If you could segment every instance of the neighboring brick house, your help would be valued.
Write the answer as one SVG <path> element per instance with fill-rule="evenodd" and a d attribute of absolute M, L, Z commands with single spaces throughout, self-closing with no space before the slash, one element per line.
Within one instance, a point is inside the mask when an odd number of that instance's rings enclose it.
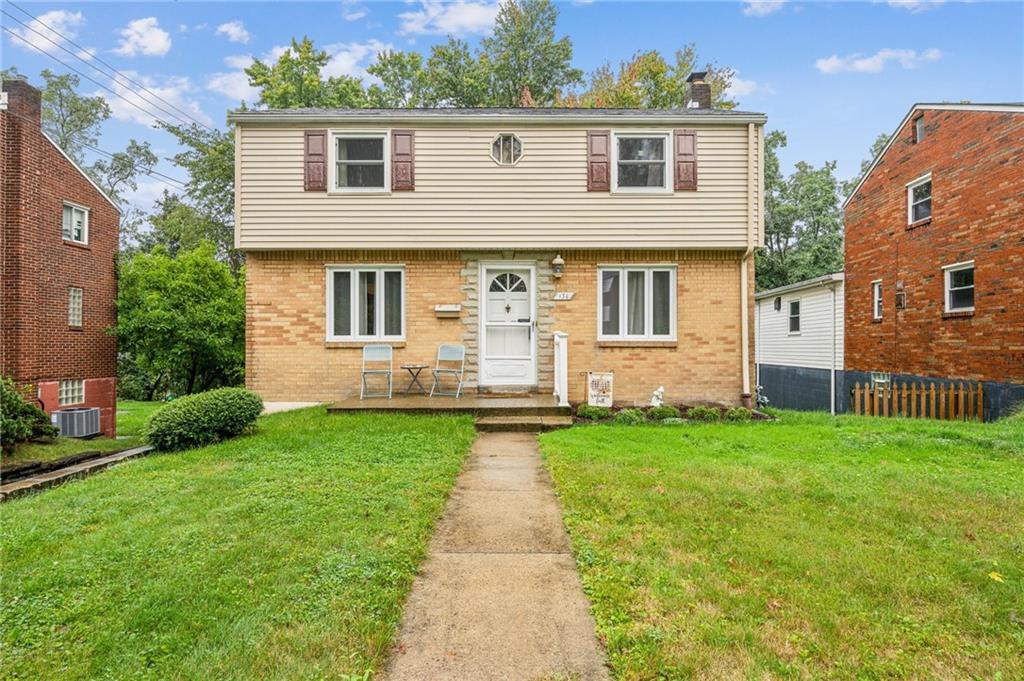
<path fill-rule="evenodd" d="M 118 246 L 119 209 L 40 129 L 40 92 L 19 79 L 2 82 L 7 104 L 0 107 L 0 138 L 2 142 L 2 266 L 0 289 L 3 376 L 35 386 L 42 406 L 47 412 L 66 407 L 99 407 L 102 430 L 108 437 L 116 434 L 116 340 L 110 333 L 116 322 L 116 280 L 115 263 Z"/>
<path fill-rule="evenodd" d="M 985 382 L 987 411 L 993 418 L 1024 397 L 1024 105 L 918 104 L 912 108 L 845 204 L 845 360 L 848 383 L 868 377 L 867 372 L 888 372 L 900 379 L 966 379 Z"/>
<path fill-rule="evenodd" d="M 383 342 L 395 347 L 395 368 L 406 361 L 433 364 L 439 342 L 455 342 L 467 347 L 467 388 L 484 392 L 552 391 L 555 381 L 554 332 L 568 334 L 568 398 L 586 400 L 584 372 L 615 371 L 615 402 L 647 402 L 660 386 L 669 402 L 738 404 L 749 398 L 753 358 L 753 250 L 762 243 L 763 114 L 711 110 L 709 86 L 695 73 L 693 107 L 677 110 L 499 109 L 239 111 L 228 116 L 236 126 L 236 245 L 247 254 L 247 385 L 271 401 L 333 400 L 359 394 L 362 346 Z"/>

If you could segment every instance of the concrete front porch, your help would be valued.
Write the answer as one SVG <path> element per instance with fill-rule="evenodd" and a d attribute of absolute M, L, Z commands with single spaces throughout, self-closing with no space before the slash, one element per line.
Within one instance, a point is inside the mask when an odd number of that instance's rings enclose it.
<path fill-rule="evenodd" d="M 490 431 L 519 431 L 534 432 L 570 426 L 572 422 L 571 407 L 559 405 L 554 395 L 530 395 L 502 396 L 467 394 L 460 397 L 395 394 L 392 398 L 349 398 L 327 405 L 328 413 L 347 413 L 364 411 L 425 414 L 440 413 L 470 414 L 475 416 L 478 429 Z"/>

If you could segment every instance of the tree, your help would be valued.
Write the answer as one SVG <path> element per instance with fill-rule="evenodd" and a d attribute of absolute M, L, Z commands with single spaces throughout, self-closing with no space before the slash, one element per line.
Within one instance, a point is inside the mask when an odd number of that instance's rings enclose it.
<path fill-rule="evenodd" d="M 380 79 L 381 85 L 371 85 L 367 93 L 367 99 L 370 106 L 377 108 L 412 108 L 425 106 L 427 94 L 427 81 L 422 58 L 419 53 L 387 50 L 378 54 L 376 62 L 367 69 L 368 73 Z"/>
<path fill-rule="evenodd" d="M 226 251 L 226 240 L 230 244 L 231 233 L 225 234 L 223 225 L 183 200 L 180 196 L 165 190 L 161 198 L 156 201 L 154 212 L 149 215 L 150 230 L 140 237 L 140 245 L 143 250 L 150 251 L 161 245 L 171 257 L 177 257 L 180 253 L 193 250 L 206 242 L 213 245 L 215 254 L 221 262 L 230 262 L 230 255 Z"/>
<path fill-rule="evenodd" d="M 86 146 L 97 146 L 102 123 L 110 118 L 111 110 L 102 96 L 91 97 L 79 95 L 77 89 L 80 83 L 78 76 L 69 74 L 57 75 L 45 68 L 41 73 L 45 84 L 41 91 L 41 124 L 43 129 L 60 148 L 81 164 Z"/>
<path fill-rule="evenodd" d="M 256 59 L 245 71 L 252 86 L 260 88 L 259 103 L 273 109 L 320 107 L 327 108 L 358 108 L 366 105 L 366 97 L 360 80 L 344 75 L 322 79 L 321 72 L 330 59 L 327 52 L 315 48 L 311 39 L 305 36 L 301 42 L 292 39 L 290 48 L 283 53 L 272 66 Z"/>
<path fill-rule="evenodd" d="M 225 265 L 215 259 L 213 245 L 206 243 L 174 258 L 160 245 L 151 253 L 138 253 L 122 264 L 119 275 L 117 336 L 120 350 L 131 356 L 137 365 L 154 377 L 161 377 L 173 388 L 187 394 L 224 385 L 236 385 L 241 379 L 244 368 L 244 284 L 241 276 L 237 281 Z"/>
<path fill-rule="evenodd" d="M 447 43 L 433 46 L 426 68 L 427 106 L 477 107 L 487 104 L 489 78 L 487 64 L 473 57 L 466 42 L 449 37 Z"/>
<path fill-rule="evenodd" d="M 887 133 L 882 133 L 877 136 L 870 149 L 868 158 L 862 161 L 858 175 L 850 180 L 842 183 L 842 193 L 844 198 L 848 198 L 866 174 L 874 161 L 882 151 L 888 142 L 891 136 Z"/>
<path fill-rule="evenodd" d="M 571 66 L 572 45 L 568 36 L 555 40 L 556 9 L 549 0 L 508 0 L 499 8 L 492 36 L 482 39 L 480 61 L 489 68 L 489 106 L 518 107 L 524 87 L 528 88 L 537 106 L 554 106 L 564 89 L 581 82 L 583 72 Z"/>

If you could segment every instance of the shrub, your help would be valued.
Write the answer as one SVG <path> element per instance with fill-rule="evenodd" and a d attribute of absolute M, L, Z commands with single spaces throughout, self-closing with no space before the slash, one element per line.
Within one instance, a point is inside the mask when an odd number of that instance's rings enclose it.
<path fill-rule="evenodd" d="M 671 418 L 680 418 L 680 411 L 674 406 L 664 404 L 659 406 L 650 408 L 647 413 L 648 418 L 658 421 Z"/>
<path fill-rule="evenodd" d="M 151 416 L 146 429 L 147 440 L 158 450 L 177 450 L 207 445 L 239 435 L 254 425 L 263 408 L 262 400 L 258 395 L 241 388 L 221 388 L 176 399 L 161 408 Z"/>
<path fill-rule="evenodd" d="M 698 421 L 712 422 L 720 420 L 720 413 L 717 408 L 705 406 L 697 406 L 689 409 L 687 413 L 687 419 Z"/>
<path fill-rule="evenodd" d="M 602 420 L 608 418 L 611 414 L 611 409 L 607 407 L 588 405 L 590 404 L 580 404 L 577 408 L 576 415 L 580 418 L 592 420 Z"/>
<path fill-rule="evenodd" d="M 624 425 L 637 425 L 642 423 L 646 420 L 644 414 L 640 409 L 632 408 L 620 410 L 615 416 L 615 422 Z"/>
<path fill-rule="evenodd" d="M 724 420 L 734 422 L 750 421 L 752 417 L 752 413 L 750 410 L 743 407 L 734 407 L 727 410 L 724 415 Z"/>
<path fill-rule="evenodd" d="M 30 400 L 27 389 L 18 387 L 13 380 L 3 377 L 0 381 L 0 443 L 4 452 L 11 452 L 18 443 L 44 437 L 55 437 L 59 431 L 50 424 L 47 414 Z"/>

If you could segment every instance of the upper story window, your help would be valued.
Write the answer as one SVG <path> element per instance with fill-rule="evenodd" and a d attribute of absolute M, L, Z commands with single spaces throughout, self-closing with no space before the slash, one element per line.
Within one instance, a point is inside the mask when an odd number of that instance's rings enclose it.
<path fill-rule="evenodd" d="M 671 169 L 668 162 L 669 142 L 669 134 L 634 134 L 616 134 L 615 139 L 614 188 L 623 191 L 666 191 L 671 187 L 670 180 Z"/>
<path fill-rule="evenodd" d="M 883 311 L 882 282 L 880 280 L 872 282 L 872 315 L 873 319 L 878 320 L 882 319 Z"/>
<path fill-rule="evenodd" d="M 80 379 L 74 380 L 60 380 L 58 386 L 58 402 L 59 406 L 63 406 L 84 403 L 84 380 Z"/>
<path fill-rule="evenodd" d="M 932 180 L 930 172 L 929 174 L 912 182 L 907 185 L 908 225 L 913 223 L 930 218 L 932 214 Z"/>
<path fill-rule="evenodd" d="M 599 339 L 622 339 L 670 340 L 675 338 L 676 300 L 675 269 L 670 267 L 603 267 L 599 269 Z"/>
<path fill-rule="evenodd" d="M 333 168 L 332 187 L 334 191 L 345 192 L 380 192 L 386 190 L 389 172 L 387 133 L 373 133 L 355 132 L 353 133 L 334 133 L 332 137 Z"/>
<path fill-rule="evenodd" d="M 974 276 L 974 261 L 970 261 L 944 267 L 945 312 L 968 312 L 974 310 L 975 293 Z"/>
<path fill-rule="evenodd" d="M 68 308 L 67 313 L 68 321 L 68 325 L 72 327 L 81 327 L 83 322 L 83 289 L 71 286 L 68 290 Z"/>
<path fill-rule="evenodd" d="M 914 143 L 919 143 L 925 138 L 925 131 L 924 116 L 922 115 L 913 120 L 913 139 Z"/>
<path fill-rule="evenodd" d="M 88 244 L 88 223 L 89 209 L 72 204 L 66 203 L 63 206 L 62 234 L 63 239 L 77 243 Z"/>
<path fill-rule="evenodd" d="M 369 340 L 384 339 L 397 340 L 404 337 L 404 269 L 399 266 L 380 267 L 344 266 L 329 266 L 327 270 L 327 340 Z"/>
<path fill-rule="evenodd" d="M 800 333 L 800 314 L 801 300 L 793 300 L 789 302 L 789 334 L 796 334 Z"/>
<path fill-rule="evenodd" d="M 503 166 L 511 166 L 516 164 L 522 158 L 522 144 L 516 135 L 512 134 L 501 134 L 496 137 L 492 144 L 491 156 L 494 161 Z"/>

